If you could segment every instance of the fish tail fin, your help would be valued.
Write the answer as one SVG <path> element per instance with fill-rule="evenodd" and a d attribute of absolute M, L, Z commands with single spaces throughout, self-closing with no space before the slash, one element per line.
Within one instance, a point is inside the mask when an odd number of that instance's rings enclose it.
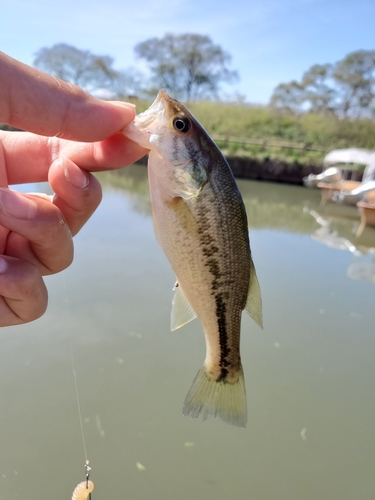
<path fill-rule="evenodd" d="M 238 379 L 234 382 L 229 382 L 224 379 L 217 380 L 208 376 L 204 367 L 198 371 L 191 388 L 185 400 L 183 410 L 183 415 L 198 418 L 201 414 L 203 419 L 212 418 L 219 418 L 224 422 L 237 427 L 246 427 L 247 419 L 247 408 L 245 387 L 243 371 L 241 366 L 238 375 Z"/>

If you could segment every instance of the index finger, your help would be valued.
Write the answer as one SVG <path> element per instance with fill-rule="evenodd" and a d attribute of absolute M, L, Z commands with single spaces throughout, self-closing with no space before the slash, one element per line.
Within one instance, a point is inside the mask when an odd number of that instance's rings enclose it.
<path fill-rule="evenodd" d="M 131 141 L 120 132 L 102 141 L 90 143 L 81 143 L 55 138 L 44 137 L 24 132 L 0 132 L 0 156 L 3 151 L 8 184 L 18 184 L 47 181 L 48 171 L 53 161 L 60 157 L 67 157 L 82 168 L 91 171 L 96 171 L 120 168 L 133 163 L 145 155 L 148 151 Z"/>
<path fill-rule="evenodd" d="M 79 87 L 60 80 L 50 75 L 22 63 L 0 52 L 0 73 L 1 77 L 0 96 L 0 121 L 21 129 L 45 136 L 54 136 L 77 141 L 98 141 L 110 136 L 120 130 L 134 119 L 135 109 L 132 104 L 107 102 L 96 98 L 85 92 Z"/>

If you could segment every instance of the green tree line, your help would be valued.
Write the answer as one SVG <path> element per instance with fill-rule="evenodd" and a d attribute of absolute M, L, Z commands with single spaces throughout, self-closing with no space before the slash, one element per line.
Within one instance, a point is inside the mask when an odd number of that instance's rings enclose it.
<path fill-rule="evenodd" d="M 67 44 L 62 43 L 40 49 L 37 53 L 33 63 L 35 67 L 43 70 L 61 79 L 75 84 L 92 93 L 105 89 L 109 97 L 123 98 L 135 95 L 146 97 L 153 95 L 161 88 L 166 88 L 174 97 L 187 101 L 218 98 L 221 83 L 232 83 L 238 79 L 237 71 L 230 70 L 231 56 L 207 36 L 196 34 L 182 34 L 176 35 L 168 33 L 162 38 L 152 38 L 138 44 L 133 48 L 138 59 L 146 61 L 149 71 L 149 77 L 142 75 L 140 71 L 135 68 L 130 68 L 120 71 L 113 67 L 114 60 L 108 55 L 96 55 L 86 50 L 81 50 Z"/>
<path fill-rule="evenodd" d="M 274 91 L 270 103 L 272 107 L 297 113 L 307 112 L 332 114 L 340 118 L 345 117 L 375 117 L 375 50 L 359 50 L 349 54 L 339 61 L 333 64 L 315 64 L 304 73 L 300 81 L 294 81 L 279 84 Z"/>
<path fill-rule="evenodd" d="M 119 98 L 127 98 L 132 95 L 145 98 L 155 95 L 160 88 L 165 88 L 175 97 L 181 100 L 189 101 L 218 99 L 222 83 L 232 84 L 238 80 L 238 73 L 230 68 L 231 56 L 219 45 L 214 43 L 209 36 L 189 33 L 181 34 L 168 33 L 162 37 L 148 39 L 134 46 L 135 56 L 147 64 L 148 76 L 141 73 L 137 68 L 115 69 L 113 58 L 107 55 L 96 55 L 87 50 L 81 50 L 70 45 L 62 43 L 40 49 L 34 60 L 35 66 L 52 74 L 57 77 L 78 85 L 92 93 L 105 91 L 104 96 Z M 308 113 L 330 114 L 339 118 L 375 117 L 375 50 L 358 50 L 347 55 L 341 60 L 335 63 L 315 64 L 304 73 L 299 81 L 281 83 L 275 88 L 269 103 L 272 108 L 297 114 Z"/>

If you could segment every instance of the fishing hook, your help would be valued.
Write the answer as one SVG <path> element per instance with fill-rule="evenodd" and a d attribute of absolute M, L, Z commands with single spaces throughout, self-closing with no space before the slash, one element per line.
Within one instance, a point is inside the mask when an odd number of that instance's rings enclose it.
<path fill-rule="evenodd" d="M 90 475 L 91 469 L 90 463 L 89 460 L 86 460 L 85 464 L 86 476 L 86 489 L 88 489 L 88 483 Z M 90 491 L 88 498 L 88 500 L 91 500 L 91 493 Z"/>

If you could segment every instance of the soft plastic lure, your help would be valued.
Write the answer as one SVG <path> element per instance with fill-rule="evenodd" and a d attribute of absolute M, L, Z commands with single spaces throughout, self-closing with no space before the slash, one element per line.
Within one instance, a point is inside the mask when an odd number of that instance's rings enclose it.
<path fill-rule="evenodd" d="M 72 500 L 87 500 L 94 488 L 94 483 L 90 480 L 86 481 L 84 481 L 78 484 L 76 488 L 74 490 L 72 496 Z"/>

